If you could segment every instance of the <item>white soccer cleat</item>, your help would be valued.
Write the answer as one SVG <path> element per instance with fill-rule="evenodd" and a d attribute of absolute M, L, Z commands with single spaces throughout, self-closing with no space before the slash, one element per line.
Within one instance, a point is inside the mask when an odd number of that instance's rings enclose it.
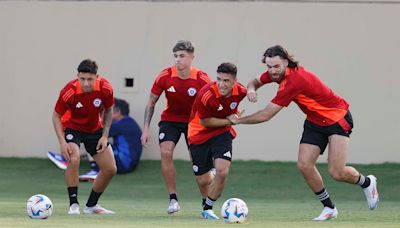
<path fill-rule="evenodd" d="M 328 207 L 324 207 L 324 208 L 319 216 L 313 219 L 315 221 L 323 221 L 333 219 L 337 217 L 338 215 L 338 211 L 336 207 L 334 208 L 333 209 Z"/>
<path fill-rule="evenodd" d="M 203 210 L 201 213 L 202 218 L 212 220 L 218 220 L 219 218 L 220 217 L 216 216 L 214 212 L 212 212 L 214 211 L 210 209 L 208 210 Z"/>
<path fill-rule="evenodd" d="M 80 211 L 79 204 L 75 203 L 71 205 L 68 212 L 69 215 L 79 215 L 80 213 Z"/>
<path fill-rule="evenodd" d="M 98 204 L 94 205 L 96 206 L 91 207 L 87 207 L 84 209 L 84 213 L 87 214 L 115 214 L 115 212 L 110 210 L 108 210 L 104 208 Z"/>
<path fill-rule="evenodd" d="M 369 175 L 366 177 L 370 178 L 370 185 L 367 187 L 363 189 L 365 195 L 367 200 L 368 204 L 370 210 L 374 210 L 377 207 L 379 199 L 379 196 L 377 188 L 377 178 L 373 175 Z"/>
<path fill-rule="evenodd" d="M 180 206 L 177 200 L 173 199 L 171 199 L 169 205 L 167 209 L 167 213 L 170 214 L 172 214 L 180 211 Z"/>

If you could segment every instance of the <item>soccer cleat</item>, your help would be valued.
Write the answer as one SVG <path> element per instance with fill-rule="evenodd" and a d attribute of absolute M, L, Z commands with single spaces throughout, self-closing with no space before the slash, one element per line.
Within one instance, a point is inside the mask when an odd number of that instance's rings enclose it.
<path fill-rule="evenodd" d="M 84 213 L 87 214 L 115 214 L 115 212 L 110 210 L 108 210 L 104 208 L 98 204 L 94 205 L 96 206 L 91 207 L 87 207 L 84 209 Z"/>
<path fill-rule="evenodd" d="M 170 214 L 172 214 L 180 211 L 180 206 L 177 200 L 173 199 L 171 199 L 169 205 L 167 209 L 167 213 Z"/>
<path fill-rule="evenodd" d="M 333 219 L 337 217 L 338 213 L 336 207 L 332 209 L 333 208 L 325 207 L 324 208 L 319 216 L 313 219 L 315 221 L 323 221 Z"/>
<path fill-rule="evenodd" d="M 93 170 L 91 170 L 86 173 L 79 175 L 79 181 L 87 181 L 92 182 L 97 178 L 98 172 L 98 171 L 91 169 Z"/>
<path fill-rule="evenodd" d="M 47 154 L 47 157 L 59 168 L 63 170 L 66 170 L 68 165 L 68 163 L 64 157 L 60 154 L 57 154 L 49 151 Z"/>
<path fill-rule="evenodd" d="M 369 175 L 367 176 L 370 180 L 370 185 L 367 187 L 363 189 L 365 195 L 367 200 L 368 204 L 370 210 L 374 210 L 377 207 L 379 199 L 379 195 L 377 189 L 377 178 L 373 175 Z"/>
<path fill-rule="evenodd" d="M 69 215 L 79 215 L 80 213 L 80 211 L 79 204 L 75 203 L 71 205 L 68 212 Z"/>
<path fill-rule="evenodd" d="M 214 212 L 212 212 L 214 211 L 210 209 L 208 210 L 203 210 L 201 213 L 202 218 L 212 220 L 218 220 L 219 218 L 220 217 L 216 216 Z"/>

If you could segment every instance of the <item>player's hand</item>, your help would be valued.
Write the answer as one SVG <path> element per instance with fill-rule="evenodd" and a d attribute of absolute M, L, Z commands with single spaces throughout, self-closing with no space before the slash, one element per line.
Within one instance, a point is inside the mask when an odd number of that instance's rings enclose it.
<path fill-rule="evenodd" d="M 237 114 L 232 114 L 227 117 L 227 118 L 231 123 L 231 125 L 236 125 L 238 122 L 238 118 L 239 118 Z"/>
<path fill-rule="evenodd" d="M 247 97 L 249 101 L 254 103 L 257 102 L 257 95 L 256 91 L 248 91 L 247 93 Z"/>
<path fill-rule="evenodd" d="M 226 118 L 233 124 L 231 125 L 235 125 L 239 123 L 239 119 L 243 114 L 245 111 L 243 108 L 242 110 L 237 112 L 238 113 L 232 114 Z"/>
<path fill-rule="evenodd" d="M 144 130 L 141 136 L 141 140 L 142 146 L 147 147 L 148 145 L 150 140 L 150 136 L 149 131 Z"/>
<path fill-rule="evenodd" d="M 68 143 L 66 142 L 62 142 L 60 145 L 60 149 L 61 153 L 65 159 L 69 162 L 70 162 L 70 155 L 72 152 L 72 151 Z"/>
<path fill-rule="evenodd" d="M 97 153 L 101 153 L 107 148 L 108 144 L 108 140 L 107 138 L 102 136 L 99 140 L 97 145 L 96 148 L 97 152 L 96 150 Z"/>
<path fill-rule="evenodd" d="M 242 117 L 242 116 L 245 111 L 243 108 L 242 110 L 237 112 L 236 115 L 238 118 Z"/>

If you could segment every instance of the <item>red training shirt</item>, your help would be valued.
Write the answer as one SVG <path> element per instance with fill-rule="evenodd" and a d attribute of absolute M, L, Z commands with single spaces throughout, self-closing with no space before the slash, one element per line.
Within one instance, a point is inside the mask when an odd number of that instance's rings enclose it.
<path fill-rule="evenodd" d="M 113 90 L 111 84 L 103 77 L 99 76 L 95 83 L 94 91 L 88 93 L 84 93 L 77 78 L 69 82 L 61 91 L 55 107 L 55 112 L 62 116 L 68 111 L 70 112 L 70 117 L 64 118 L 63 127 L 88 133 L 92 133 L 95 132 L 103 127 L 100 116 L 101 112 L 104 108 L 110 108 L 114 103 Z"/>
<path fill-rule="evenodd" d="M 346 114 L 349 108 L 349 104 L 342 98 L 337 95 L 320 80 L 317 76 L 301 67 L 295 68 L 287 68 L 284 78 L 279 84 L 279 88 L 275 97 L 270 101 L 273 103 L 282 106 L 287 107 L 293 100 L 307 116 L 307 120 L 321 126 L 329 126 L 341 120 Z M 268 71 L 260 75 L 259 78 L 262 84 L 272 83 Z"/>
<path fill-rule="evenodd" d="M 239 83 L 235 83 L 233 87 L 231 96 L 227 97 L 222 97 L 218 89 L 216 82 L 203 87 L 200 91 L 193 105 L 188 130 L 188 138 L 189 144 L 201 144 L 213 137 L 221 134 L 229 130 L 235 138 L 237 134 L 231 126 L 217 127 L 213 127 L 209 128 L 205 127 L 200 124 L 200 119 L 214 117 L 223 119 L 232 114 L 237 113 L 238 106 L 247 93 L 247 89 Z"/>
<path fill-rule="evenodd" d="M 161 116 L 161 121 L 180 122 L 188 123 L 189 119 L 192 105 L 199 90 L 205 85 L 212 81 L 206 73 L 195 68 L 192 68 L 190 72 L 190 77 L 187 79 L 181 79 L 178 75 L 178 69 L 174 66 L 163 70 L 160 72 L 152 86 L 151 92 L 156 95 L 160 96 L 162 92 L 165 92 L 165 96 L 167 100 L 167 105 L 163 112 Z"/>

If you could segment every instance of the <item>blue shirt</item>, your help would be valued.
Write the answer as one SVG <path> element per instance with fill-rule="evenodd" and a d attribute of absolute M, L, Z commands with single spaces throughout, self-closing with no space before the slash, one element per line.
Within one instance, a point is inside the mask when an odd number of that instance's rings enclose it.
<path fill-rule="evenodd" d="M 140 139 L 142 132 L 139 126 L 136 121 L 132 118 L 128 116 L 124 116 L 124 118 L 120 120 L 113 122 L 110 129 L 109 136 L 113 138 L 113 151 L 117 166 L 117 173 L 125 173 L 131 171 L 136 167 L 139 162 L 142 151 L 142 145 Z"/>

